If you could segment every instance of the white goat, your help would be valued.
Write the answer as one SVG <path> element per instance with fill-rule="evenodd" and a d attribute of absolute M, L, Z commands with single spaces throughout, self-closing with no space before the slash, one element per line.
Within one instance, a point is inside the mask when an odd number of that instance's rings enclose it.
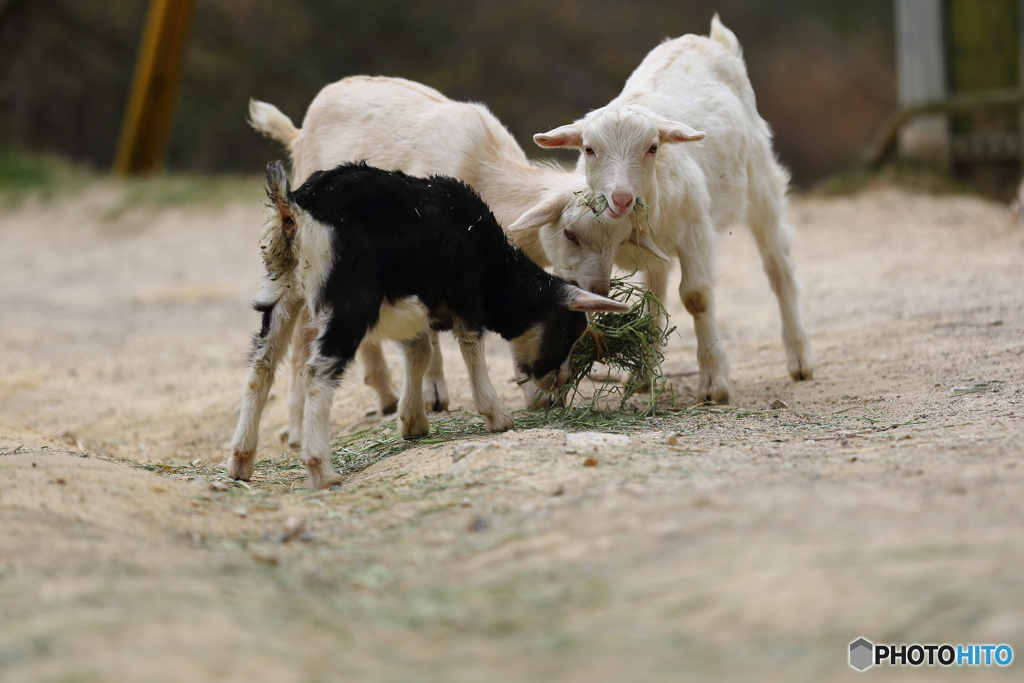
<path fill-rule="evenodd" d="M 301 131 L 273 105 L 256 101 L 250 103 L 250 124 L 258 131 L 286 145 L 292 158 L 295 183 L 300 184 L 315 171 L 330 169 L 342 163 L 363 160 L 376 167 L 402 171 L 418 177 L 442 173 L 468 182 L 485 200 L 504 229 L 514 234 L 516 243 L 540 266 L 552 266 L 556 274 L 586 290 L 606 296 L 616 255 L 627 241 L 633 241 L 658 259 L 669 260 L 644 231 L 637 230 L 630 219 L 610 214 L 611 221 L 598 216 L 580 202 L 590 194 L 583 174 L 529 162 L 519 144 L 484 105 L 452 101 L 434 89 L 399 78 L 353 76 L 324 87 L 309 106 Z M 360 349 L 367 384 L 377 392 L 382 413 L 394 412 L 398 401 L 379 342 L 366 341 Z M 296 446 L 302 425 L 303 398 L 297 390 L 313 332 L 307 325 L 298 325 L 293 347 L 289 404 L 289 441 Z M 424 380 L 424 397 L 431 410 L 446 410 L 449 401 L 436 334 L 433 358 Z M 537 397 L 529 385 L 523 387 L 529 403 Z"/>
<path fill-rule="evenodd" d="M 729 401 L 728 364 L 714 315 L 713 282 L 713 254 L 716 232 L 745 217 L 757 242 L 765 270 L 780 307 L 783 339 L 790 374 L 795 380 L 811 379 L 813 371 L 809 342 L 801 320 L 797 285 L 789 253 L 791 228 L 783 220 L 789 176 L 774 157 L 769 125 L 759 116 L 737 37 L 714 16 L 709 37 L 688 35 L 662 43 L 650 53 L 628 79 L 620 96 L 576 122 L 534 137 L 540 146 L 580 148 L 582 152 L 578 168 L 585 172 L 589 186 L 619 215 L 630 211 L 638 197 L 649 205 L 649 224 L 658 245 L 668 254 L 678 256 L 681 268 L 680 297 L 694 320 L 700 371 L 699 397 L 721 403 Z M 651 291 L 663 298 L 667 286 L 668 264 L 650 260 L 644 266 Z M 708 138 L 699 144 L 659 146 L 663 143 L 686 138 L 670 133 L 682 120 L 705 131 Z"/>

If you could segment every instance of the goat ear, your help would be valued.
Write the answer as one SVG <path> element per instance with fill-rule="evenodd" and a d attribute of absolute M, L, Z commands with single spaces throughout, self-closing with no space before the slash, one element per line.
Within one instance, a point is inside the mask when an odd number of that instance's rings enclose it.
<path fill-rule="evenodd" d="M 631 233 L 629 241 L 638 247 L 647 251 L 660 260 L 668 263 L 671 259 L 663 252 L 660 249 L 654 241 L 644 229 L 637 229 Z"/>
<path fill-rule="evenodd" d="M 535 134 L 533 137 L 535 143 L 544 148 L 561 148 L 574 147 L 578 148 L 583 146 L 581 128 L 575 124 L 570 124 L 555 129 L 546 133 Z"/>
<path fill-rule="evenodd" d="M 569 204 L 569 196 L 562 194 L 551 194 L 526 212 L 506 230 L 511 234 L 539 229 L 543 225 L 557 221 Z"/>
<path fill-rule="evenodd" d="M 287 173 L 281 161 L 275 161 L 267 164 L 266 175 L 266 192 L 271 201 L 275 204 L 281 216 L 282 220 L 292 215 L 289 199 L 290 187 L 287 177 Z"/>
<path fill-rule="evenodd" d="M 630 310 L 630 305 L 590 292 L 586 291 L 572 285 L 566 285 L 566 305 L 570 310 L 588 312 L 607 312 L 624 313 Z"/>
<path fill-rule="evenodd" d="M 665 120 L 659 125 L 659 142 L 666 143 L 698 141 L 705 138 L 705 133 L 694 129 L 684 123 Z"/>
<path fill-rule="evenodd" d="M 294 213 L 290 201 L 290 187 L 286 171 L 281 161 L 268 163 L 266 175 L 266 192 L 272 203 L 276 206 L 279 216 L 281 229 L 286 237 L 290 238 L 294 233 L 296 225 Z"/>

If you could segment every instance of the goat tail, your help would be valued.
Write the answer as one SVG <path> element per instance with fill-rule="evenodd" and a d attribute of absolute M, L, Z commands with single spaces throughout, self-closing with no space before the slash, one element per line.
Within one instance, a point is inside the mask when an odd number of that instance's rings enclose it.
<path fill-rule="evenodd" d="M 253 99 L 251 99 L 249 105 L 249 114 L 248 123 L 256 131 L 289 147 L 299 134 L 301 129 L 296 128 L 290 118 L 281 112 L 278 108 L 271 104 Z"/>
<path fill-rule="evenodd" d="M 736 56 L 742 58 L 742 48 L 735 34 L 722 23 L 717 12 L 715 13 L 711 21 L 710 38 L 720 43 Z"/>
<path fill-rule="evenodd" d="M 269 198 L 277 204 L 277 208 L 283 212 L 284 207 L 290 192 L 290 185 L 288 179 L 287 173 L 282 162 L 279 160 L 268 163 L 266 170 L 265 189 Z"/>

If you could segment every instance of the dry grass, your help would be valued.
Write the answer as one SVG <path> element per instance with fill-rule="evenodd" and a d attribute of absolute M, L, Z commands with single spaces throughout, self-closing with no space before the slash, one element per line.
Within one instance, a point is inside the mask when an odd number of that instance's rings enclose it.
<path fill-rule="evenodd" d="M 662 373 L 663 349 L 675 328 L 667 326 L 668 316 L 658 297 L 624 278 L 612 279 L 610 299 L 633 304 L 627 313 L 599 313 L 591 317 L 587 330 L 574 347 L 571 358 L 571 377 L 560 397 L 560 402 L 566 405 L 584 405 L 593 410 L 639 411 L 646 415 L 652 415 L 664 404 L 674 405 L 674 399 Z M 625 382 L 598 382 L 591 392 L 586 391 L 583 381 L 594 377 L 597 364 L 603 366 L 599 374 L 610 377 L 623 375 Z M 641 406 L 630 405 L 631 398 L 646 391 L 647 397 Z"/>

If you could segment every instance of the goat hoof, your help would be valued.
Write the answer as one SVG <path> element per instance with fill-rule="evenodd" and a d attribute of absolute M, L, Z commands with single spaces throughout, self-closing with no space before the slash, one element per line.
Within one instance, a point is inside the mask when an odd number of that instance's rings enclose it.
<path fill-rule="evenodd" d="M 653 378 L 649 376 L 645 378 L 638 378 L 631 375 L 627 384 L 634 384 L 636 393 L 643 394 L 647 394 L 651 392 L 653 387 Z"/>
<path fill-rule="evenodd" d="M 484 416 L 487 429 L 492 432 L 501 432 L 510 430 L 514 428 L 514 423 L 510 415 L 506 413 L 499 413 L 495 415 L 486 415 Z"/>
<path fill-rule="evenodd" d="M 723 405 L 729 403 L 730 393 L 727 382 L 720 380 L 713 380 L 708 378 L 702 380 L 700 384 L 701 390 L 698 395 L 705 402 Z"/>
<path fill-rule="evenodd" d="M 429 412 L 443 412 L 448 410 L 449 404 L 449 398 L 446 385 L 443 379 L 425 379 L 423 386 L 423 393 L 425 406 Z"/>
<path fill-rule="evenodd" d="M 295 449 L 299 448 L 301 444 L 298 435 L 294 440 L 290 437 L 292 433 L 302 433 L 299 431 L 297 432 L 288 428 L 283 428 L 278 434 L 279 439 L 282 444 L 286 444 L 289 448 Z"/>
<path fill-rule="evenodd" d="M 340 485 L 342 481 L 342 476 L 332 469 L 330 456 L 322 458 L 317 456 L 306 455 L 302 458 L 307 469 L 307 477 L 310 490 L 324 490 L 329 488 L 334 485 Z"/>
<path fill-rule="evenodd" d="M 232 479 L 246 481 L 250 480 L 254 471 L 255 460 L 251 452 L 238 449 L 233 449 L 231 455 L 226 463 L 228 474 Z"/>
<path fill-rule="evenodd" d="M 412 438 L 425 436 L 429 434 L 429 421 L 425 413 L 420 415 L 404 416 L 399 417 L 399 430 L 403 438 Z"/>
<path fill-rule="evenodd" d="M 393 414 L 397 412 L 398 406 L 398 399 L 393 399 L 395 400 L 386 403 L 382 402 L 379 409 L 381 414 L 385 416 Z"/>
<path fill-rule="evenodd" d="M 326 475 L 318 472 L 315 476 L 311 471 L 308 475 L 308 482 L 310 490 L 326 490 L 336 486 L 340 486 L 342 482 L 342 477 L 332 471 L 330 475 Z"/>
<path fill-rule="evenodd" d="M 796 367 L 790 369 L 790 376 L 796 381 L 809 380 L 813 378 L 813 368 L 806 365 L 801 364 Z"/>

